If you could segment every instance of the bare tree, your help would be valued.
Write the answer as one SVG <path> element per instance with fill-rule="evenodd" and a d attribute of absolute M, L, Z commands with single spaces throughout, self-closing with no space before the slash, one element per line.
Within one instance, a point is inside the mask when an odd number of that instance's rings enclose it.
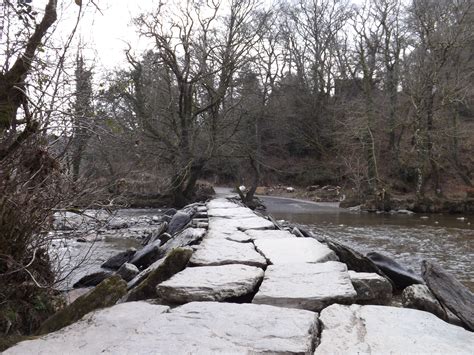
<path fill-rule="evenodd" d="M 389 142 L 388 146 L 396 160 L 398 160 L 397 151 L 398 150 L 396 137 L 398 104 L 399 99 L 398 91 L 400 83 L 400 66 L 402 50 L 406 47 L 406 40 L 401 18 L 402 14 L 401 3 L 399 0 L 379 0 L 374 2 L 373 15 L 377 24 L 381 25 L 381 43 L 380 48 L 384 70 L 384 89 L 385 93 L 388 97 L 388 130 Z"/>
<path fill-rule="evenodd" d="M 71 155 L 72 175 L 73 181 L 77 181 L 79 177 L 81 165 L 86 147 L 94 129 L 93 123 L 94 119 L 93 105 L 92 101 L 93 97 L 92 86 L 92 73 L 91 69 L 87 68 L 84 59 L 83 55 L 78 53 L 76 60 L 75 80 L 76 79 L 75 99 L 73 111 L 72 134 L 71 143 L 72 157 Z"/>
<path fill-rule="evenodd" d="M 443 76 L 444 72 L 457 64 L 454 60 L 457 53 L 471 35 L 472 23 L 468 25 L 469 14 L 472 10 L 472 2 L 444 0 L 438 3 L 425 0 L 417 0 L 412 3 L 410 10 L 411 22 L 410 22 L 414 40 L 413 49 L 406 61 L 407 66 L 404 86 L 410 99 L 413 110 L 414 145 L 417 153 L 416 164 L 417 179 L 416 188 L 417 196 L 422 197 L 427 184 L 430 180 L 434 183 L 434 191 L 441 192 L 440 179 L 440 157 L 439 148 L 436 144 L 436 123 L 437 115 L 446 103 Z"/>
<path fill-rule="evenodd" d="M 51 0 L 46 5 L 44 15 L 40 22 L 36 25 L 33 33 L 29 36 L 23 49 L 11 67 L 5 68 L 0 75 L 0 133 L 3 143 L 10 142 L 0 147 L 0 159 L 3 159 L 19 147 L 23 141 L 36 132 L 38 128 L 38 123 L 33 120 L 30 113 L 30 104 L 27 97 L 25 82 L 31 70 L 33 61 L 41 44 L 49 29 L 57 19 L 57 1 Z M 17 114 L 20 107 L 24 110 L 24 118 L 18 119 Z M 16 127 L 21 124 L 25 126 L 20 134 L 16 135 Z M 14 132 L 15 137 L 8 138 L 10 132 Z M 9 131 L 12 127 L 13 131 Z"/>
<path fill-rule="evenodd" d="M 247 63 L 249 53 L 259 33 L 261 21 L 255 16 L 258 4 L 255 0 L 229 1 L 228 8 L 219 2 L 197 3 L 188 2 L 175 13 L 170 14 L 171 9 L 161 6 L 156 13 L 141 16 L 136 21 L 143 35 L 153 40 L 160 65 L 164 67 L 169 75 L 169 87 L 176 92 L 174 99 L 177 106 L 171 105 L 169 111 L 162 116 L 149 118 L 166 126 L 167 130 L 155 130 L 154 134 L 158 140 L 167 142 L 168 155 L 172 156 L 173 175 L 171 183 L 171 190 L 176 204 L 181 205 L 191 198 L 196 183 L 206 162 L 215 154 L 218 148 L 226 139 L 220 134 L 228 123 L 224 119 L 228 109 L 224 102 L 230 91 L 235 73 Z M 170 132 L 165 137 L 162 132 Z M 205 135 L 207 140 L 203 143 Z"/>

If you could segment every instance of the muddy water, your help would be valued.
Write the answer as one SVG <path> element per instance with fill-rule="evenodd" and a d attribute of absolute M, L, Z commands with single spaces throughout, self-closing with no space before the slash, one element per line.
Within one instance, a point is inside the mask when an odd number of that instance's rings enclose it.
<path fill-rule="evenodd" d="M 385 253 L 406 266 L 419 273 L 421 260 L 426 259 L 438 262 L 474 292 L 474 216 L 430 215 L 415 214 L 411 215 L 400 215 L 357 213 L 337 208 L 337 204 L 329 203 L 308 203 L 303 201 L 271 197 L 261 197 L 267 206 L 268 212 L 278 219 L 283 219 L 304 226 L 318 234 L 332 237 L 336 240 L 349 245 L 363 253 L 374 251 Z"/>

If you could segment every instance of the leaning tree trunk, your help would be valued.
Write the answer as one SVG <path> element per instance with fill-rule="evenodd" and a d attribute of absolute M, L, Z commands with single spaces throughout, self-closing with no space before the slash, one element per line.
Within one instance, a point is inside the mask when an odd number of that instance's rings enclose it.
<path fill-rule="evenodd" d="M 57 19 L 57 0 L 49 0 L 46 6 L 44 15 L 40 23 L 37 24 L 33 33 L 29 38 L 26 43 L 24 51 L 19 56 L 10 69 L 5 73 L 0 75 L 0 138 L 4 138 L 5 132 L 20 123 L 25 124 L 25 128 L 21 134 L 11 143 L 7 142 L 7 146 L 0 147 L 0 160 L 6 157 L 20 146 L 22 142 L 37 131 L 37 124 L 33 122 L 28 111 L 27 100 L 25 90 L 25 81 L 31 70 L 33 60 L 36 56 L 37 49 L 41 46 L 44 37 L 49 29 Z M 25 112 L 25 120 L 21 122 L 17 120 L 17 115 L 18 109 L 23 105 Z"/>

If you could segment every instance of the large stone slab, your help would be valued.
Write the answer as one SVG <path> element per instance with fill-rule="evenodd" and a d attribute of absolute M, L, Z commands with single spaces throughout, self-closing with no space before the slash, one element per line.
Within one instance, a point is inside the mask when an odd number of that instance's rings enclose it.
<path fill-rule="evenodd" d="M 305 354 L 312 353 L 318 329 L 317 314 L 307 311 L 286 309 L 263 305 L 202 302 L 195 302 L 176 308 L 167 318 L 176 322 L 172 325 L 170 324 L 171 329 L 183 329 L 188 330 L 177 335 L 176 339 L 171 340 L 173 347 L 162 346 L 164 353 L 172 353 L 175 346 L 179 343 L 178 353 L 221 354 Z M 160 332 L 164 333 L 170 333 L 165 326 Z"/>
<path fill-rule="evenodd" d="M 245 218 L 235 218 L 231 219 L 218 217 L 209 217 L 209 228 L 212 229 L 212 228 L 232 230 L 238 230 L 245 231 L 251 229 L 261 230 L 268 229 L 275 229 L 275 225 L 270 221 L 262 217 L 256 216 Z"/>
<path fill-rule="evenodd" d="M 334 252 L 330 250 L 327 246 L 313 239 L 307 238 L 293 238 L 265 239 L 258 239 L 254 241 L 257 250 L 263 254 L 270 263 L 275 265 L 299 263 L 314 263 L 338 260 Z"/>
<path fill-rule="evenodd" d="M 7 350 L 2 354 L 16 354 L 20 355 L 29 354 L 45 355 L 76 354 L 90 354 L 149 353 L 151 349 L 148 340 L 160 333 L 154 327 L 156 321 L 162 313 L 169 311 L 169 307 L 149 304 L 145 302 L 131 302 L 118 305 L 90 313 L 79 321 L 65 328 L 35 340 L 22 342 Z"/>
<path fill-rule="evenodd" d="M 321 344 L 316 349 L 315 354 L 400 354 L 471 354 L 474 347 L 474 334 L 459 327 L 446 323 L 430 313 L 410 309 L 381 306 L 366 306 L 354 305 L 350 306 L 332 305 L 321 312 L 320 319 L 322 326 Z"/>
<path fill-rule="evenodd" d="M 234 229 L 228 230 L 230 229 L 216 228 L 214 227 L 209 230 L 207 235 L 204 239 L 225 239 L 236 242 L 244 243 L 248 243 L 252 241 L 252 239 L 249 235 L 244 232 Z"/>
<path fill-rule="evenodd" d="M 241 243 L 224 239 L 210 238 L 212 239 L 205 239 L 199 246 L 191 258 L 190 263 L 194 265 L 203 266 L 211 266 L 231 264 L 242 264 L 260 267 L 266 267 L 267 263 L 264 257 L 256 251 L 254 245 L 251 243 Z"/>
<path fill-rule="evenodd" d="M 248 208 L 237 206 L 234 208 L 213 208 L 208 210 L 208 216 L 211 217 L 234 218 L 243 218 L 254 217 L 256 216 L 254 212 Z"/>
<path fill-rule="evenodd" d="M 288 231 L 284 230 L 249 230 L 245 232 L 248 236 L 249 235 L 252 240 L 265 239 L 286 238 L 295 238 L 296 236 Z"/>
<path fill-rule="evenodd" d="M 184 270 L 157 286 L 157 294 L 159 298 L 166 302 L 174 304 L 181 304 L 194 301 L 222 301 L 231 298 L 244 296 L 253 292 L 262 279 L 264 273 L 262 269 L 251 266 L 235 264 L 231 265 L 192 267 Z"/>
<path fill-rule="evenodd" d="M 286 265 L 271 265 L 267 268 L 263 282 L 253 300 L 253 303 L 273 305 L 283 307 L 305 309 L 313 311 L 319 311 L 325 307 L 333 303 L 343 303 L 352 302 L 357 295 L 349 277 L 346 265 L 335 261 L 330 261 L 325 263 L 305 263 Z"/>
<path fill-rule="evenodd" d="M 226 199 L 227 198 L 216 198 L 218 199 L 214 199 L 207 203 L 208 212 L 210 209 L 219 208 L 233 208 L 240 207 L 239 205 Z"/>
<path fill-rule="evenodd" d="M 36 340 L 23 342 L 6 351 L 5 354 L 147 354 L 151 353 L 168 354 L 243 354 L 247 353 L 258 354 L 308 354 L 312 353 L 318 328 L 317 314 L 309 311 L 286 309 L 263 305 L 199 302 L 191 303 L 169 311 L 168 307 L 153 305 L 143 302 L 132 302 L 119 305 L 90 314 L 80 321 L 69 327 Z"/>

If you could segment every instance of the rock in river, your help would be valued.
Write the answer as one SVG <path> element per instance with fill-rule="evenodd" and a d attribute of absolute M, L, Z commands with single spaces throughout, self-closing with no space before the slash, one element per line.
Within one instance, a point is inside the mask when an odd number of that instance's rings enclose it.
<path fill-rule="evenodd" d="M 123 264 L 129 262 L 136 252 L 136 248 L 131 248 L 125 251 L 121 252 L 117 254 L 108 259 L 107 261 L 102 264 L 102 267 L 107 268 L 114 270 L 116 270 L 120 268 Z"/>
<path fill-rule="evenodd" d="M 135 253 L 133 257 L 130 261 L 130 263 L 135 265 L 141 270 L 147 267 L 159 259 L 160 255 L 160 247 L 161 241 L 157 239 L 156 241 L 147 245 L 143 248 Z"/>
<path fill-rule="evenodd" d="M 182 210 L 173 215 L 172 219 L 169 223 L 167 231 L 170 235 L 172 235 L 182 230 L 191 220 L 195 212 L 195 209 L 190 209 Z"/>
<path fill-rule="evenodd" d="M 375 265 L 373 261 L 363 255 L 350 247 L 331 239 L 326 238 L 326 242 L 329 248 L 335 252 L 341 262 L 345 263 L 348 267 L 348 269 L 358 272 L 376 273 L 382 276 L 385 276 L 381 270 Z"/>
<path fill-rule="evenodd" d="M 129 263 L 126 263 L 121 266 L 117 272 L 117 274 L 123 278 L 127 282 L 133 279 L 139 272 L 138 268 L 134 265 Z"/>
<path fill-rule="evenodd" d="M 360 273 L 350 270 L 349 275 L 352 283 L 357 293 L 356 302 L 360 304 L 376 304 L 380 305 L 387 304 L 392 300 L 392 286 L 389 280 L 375 273 Z"/>
<path fill-rule="evenodd" d="M 320 319 L 322 326 L 321 341 L 314 355 L 340 354 L 467 354 L 471 354 L 474 347 L 474 334 L 459 327 L 446 323 L 430 313 L 411 309 L 382 306 L 367 306 L 353 305 L 349 306 L 337 305 L 331 305 L 321 312 Z"/>
<path fill-rule="evenodd" d="M 474 294 L 451 275 L 446 272 L 442 267 L 434 263 L 424 260 L 422 263 L 422 272 L 428 286 L 435 296 L 445 305 L 458 317 L 459 317 L 470 330 L 474 331 Z"/>
<path fill-rule="evenodd" d="M 7 350 L 4 354 L 30 354 L 34 353 L 49 354 L 146 354 L 151 353 L 176 354 L 309 354 L 313 352 L 318 329 L 317 315 L 313 312 L 260 305 L 205 302 L 194 302 L 171 310 L 167 307 L 143 302 L 132 302 L 121 304 L 89 314 L 83 319 L 67 328 L 36 340 L 23 342 Z"/>
<path fill-rule="evenodd" d="M 191 267 L 185 269 L 157 286 L 157 293 L 160 298 L 166 302 L 173 304 L 181 304 L 194 301 L 222 301 L 231 298 L 235 298 L 247 295 L 253 292 L 262 279 L 264 273 L 262 269 L 251 266 L 234 264 L 232 265 Z"/>
<path fill-rule="evenodd" d="M 450 320 L 447 313 L 443 307 L 430 290 L 426 285 L 417 284 L 409 286 L 403 290 L 401 297 L 403 306 L 407 308 L 417 309 L 431 313 L 448 322 L 452 323 L 453 319 Z M 460 320 L 457 318 L 457 324 L 459 325 Z"/>
<path fill-rule="evenodd" d="M 80 288 L 96 286 L 97 285 L 112 275 L 112 272 L 103 270 L 105 271 L 98 271 L 87 275 L 83 277 L 73 285 L 73 288 Z"/>
<path fill-rule="evenodd" d="M 419 276 L 408 270 L 394 260 L 389 257 L 379 253 L 375 252 L 371 252 L 366 255 L 370 260 L 376 264 L 378 268 L 380 268 L 385 275 L 390 278 L 396 288 L 402 290 L 407 287 L 413 284 L 422 284 L 423 280 Z"/>

